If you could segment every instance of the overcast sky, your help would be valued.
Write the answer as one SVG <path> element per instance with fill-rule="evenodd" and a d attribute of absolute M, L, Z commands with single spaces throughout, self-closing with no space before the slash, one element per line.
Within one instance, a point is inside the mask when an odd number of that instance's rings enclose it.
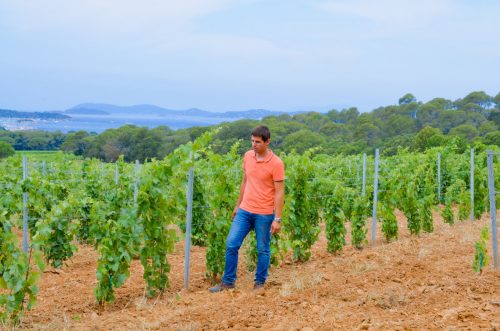
<path fill-rule="evenodd" d="M 276 110 L 323 110 L 355 106 L 364 111 L 395 103 L 404 93 L 411 92 L 422 102 L 440 96 L 454 100 L 479 89 L 493 96 L 500 92 L 500 1 L 490 0 L 255 0 L 140 0 L 9 0 L 0 0 L 0 108 L 23 110 L 62 110 L 84 102 L 97 102 L 121 105 L 152 104 L 173 109 L 200 108 L 212 111 L 225 111 L 261 108 Z"/>

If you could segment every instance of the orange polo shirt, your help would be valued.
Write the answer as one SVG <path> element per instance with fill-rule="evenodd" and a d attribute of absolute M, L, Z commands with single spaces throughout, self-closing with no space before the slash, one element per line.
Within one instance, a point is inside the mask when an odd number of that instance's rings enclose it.
<path fill-rule="evenodd" d="M 239 207 L 244 210 L 252 213 L 269 215 L 274 213 L 274 208 L 275 190 L 274 181 L 284 181 L 284 162 L 270 150 L 265 160 L 257 161 L 255 152 L 251 150 L 245 153 L 243 161 L 243 169 L 246 176 L 246 183 L 243 198 Z"/>

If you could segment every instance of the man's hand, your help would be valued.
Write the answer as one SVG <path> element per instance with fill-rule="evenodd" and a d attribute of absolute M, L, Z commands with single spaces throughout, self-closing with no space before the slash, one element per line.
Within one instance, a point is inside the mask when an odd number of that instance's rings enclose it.
<path fill-rule="evenodd" d="M 281 223 L 276 221 L 273 221 L 271 227 L 271 234 L 273 235 L 279 233 L 281 229 Z"/>
<path fill-rule="evenodd" d="M 232 214 L 231 220 L 232 220 L 234 219 L 237 212 L 239 208 L 240 207 L 236 206 L 233 211 Z"/>

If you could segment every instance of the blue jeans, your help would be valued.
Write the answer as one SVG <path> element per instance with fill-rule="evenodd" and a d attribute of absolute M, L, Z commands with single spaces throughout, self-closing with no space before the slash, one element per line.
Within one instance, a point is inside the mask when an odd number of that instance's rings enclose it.
<path fill-rule="evenodd" d="M 258 257 L 257 266 L 254 283 L 264 284 L 268 275 L 268 269 L 270 262 L 270 241 L 271 235 L 270 233 L 271 225 L 274 219 L 274 214 L 263 215 L 251 213 L 240 208 L 237 212 L 231 226 L 226 242 L 225 270 L 222 281 L 227 284 L 234 284 L 237 277 L 238 251 L 244 239 L 251 230 L 255 229 Z"/>

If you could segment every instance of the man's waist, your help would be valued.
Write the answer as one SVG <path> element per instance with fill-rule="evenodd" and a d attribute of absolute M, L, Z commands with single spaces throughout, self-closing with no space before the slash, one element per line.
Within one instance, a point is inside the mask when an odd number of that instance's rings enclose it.
<path fill-rule="evenodd" d="M 265 204 L 259 203 L 257 204 L 250 201 L 244 199 L 238 207 L 242 209 L 252 213 L 263 214 L 272 214 L 274 211 L 274 203 L 269 204 Z"/>

